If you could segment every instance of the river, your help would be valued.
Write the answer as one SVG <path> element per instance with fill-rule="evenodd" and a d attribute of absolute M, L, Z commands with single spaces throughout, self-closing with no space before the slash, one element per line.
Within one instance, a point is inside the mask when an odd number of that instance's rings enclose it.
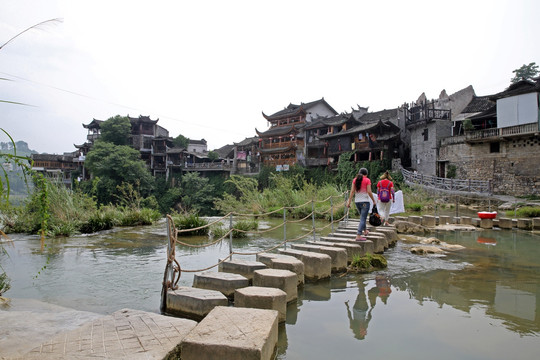
<path fill-rule="evenodd" d="M 330 280 L 307 284 L 300 288 L 297 302 L 288 306 L 286 324 L 280 325 L 277 359 L 344 359 L 364 357 L 375 359 L 416 359 L 421 358 L 454 359 L 535 359 L 540 357 L 540 236 L 519 230 L 508 231 L 486 230 L 473 232 L 442 232 L 433 235 L 448 243 L 464 245 L 465 249 L 440 256 L 420 256 L 409 253 L 409 242 L 399 241 L 396 247 L 385 251 L 389 268 L 368 274 L 335 275 Z M 11 278 L 12 288 L 5 295 L 16 301 L 26 299 L 91 313 L 108 314 L 123 308 L 159 312 L 160 294 L 166 255 L 166 226 L 163 222 L 152 226 L 130 228 L 91 235 L 47 240 L 46 250 L 41 252 L 37 236 L 12 235 L 13 244 L 5 246 L 7 253 L 0 255 L 1 265 Z M 198 269 L 211 265 L 229 252 L 229 243 L 221 243 L 205 248 L 177 247 L 177 258 L 184 269 Z M 232 243 L 235 251 L 256 251 L 270 247 L 283 239 L 283 228 Z M 311 220 L 293 225 L 288 223 L 287 238 L 293 238 L 311 228 Z M 183 273 L 179 285 L 191 286 L 193 274 Z M 183 239 L 194 244 L 208 242 L 203 236 Z M 269 228 L 278 224 L 278 220 L 261 221 L 261 228 Z"/>

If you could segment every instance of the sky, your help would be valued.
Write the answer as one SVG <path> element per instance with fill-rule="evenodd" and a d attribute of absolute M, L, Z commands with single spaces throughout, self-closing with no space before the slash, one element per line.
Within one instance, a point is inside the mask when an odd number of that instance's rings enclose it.
<path fill-rule="evenodd" d="M 105 120 L 116 115 L 149 116 L 169 131 L 169 135 L 207 140 L 209 151 L 256 135 L 255 130 L 266 131 L 269 125 L 262 115 L 275 113 L 290 104 L 306 103 L 323 98 L 338 112 L 346 112 L 358 106 L 369 107 L 369 112 L 393 108 L 416 100 L 424 92 L 428 99 L 437 98 L 443 89 L 450 95 L 472 84 L 477 96 L 496 94 L 508 87 L 515 69 L 532 62 L 540 63 L 540 49 L 538 45 L 540 2 L 535 0 L 375 1 L 317 0 L 229 1 L 47 0 L 0 0 L 0 46 L 25 29 L 46 20 L 57 19 L 24 33 L 0 49 L 0 100 L 25 104 L 0 102 L 0 126 L 16 141 L 22 140 L 39 153 L 61 153 L 76 151 L 75 145 L 86 142 L 87 130 L 82 127 L 94 119 Z M 0 142 L 9 140 L 0 132 Z"/>

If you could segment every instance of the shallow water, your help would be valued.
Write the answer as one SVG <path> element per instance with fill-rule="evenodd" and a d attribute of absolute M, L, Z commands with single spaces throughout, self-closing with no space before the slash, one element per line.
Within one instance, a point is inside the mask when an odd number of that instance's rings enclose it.
<path fill-rule="evenodd" d="M 540 237 L 523 231 L 479 231 L 458 233 L 448 232 L 435 234 L 442 241 L 464 245 L 467 249 L 442 256 L 417 256 L 408 251 L 409 243 L 400 241 L 396 247 L 385 252 L 389 265 L 387 269 L 369 274 L 351 274 L 305 285 L 299 289 L 299 302 L 288 307 L 286 324 L 281 325 L 277 359 L 343 359 L 356 357 L 413 359 L 424 358 L 453 359 L 531 359 L 539 357 L 540 314 Z M 150 227 L 134 228 L 94 235 L 48 240 L 46 252 L 40 252 L 38 237 L 12 235 L 13 245 L 6 247 L 9 256 L 0 255 L 1 264 L 11 279 L 12 288 L 5 296 L 34 299 L 79 310 L 108 314 L 125 307 L 159 313 L 161 284 L 166 256 L 166 235 L 164 222 Z M 200 269 L 214 264 L 229 252 L 228 242 L 201 249 L 178 246 L 177 258 L 184 269 Z M 283 229 L 279 228 L 260 237 L 234 241 L 233 250 L 247 252 L 268 248 L 283 239 Z M 311 221 L 288 225 L 287 238 L 293 238 L 310 229 Z M 191 286 L 192 273 L 183 273 L 180 285 Z M 199 237 L 185 239 L 188 243 L 199 244 L 208 240 Z M 262 227 L 274 226 L 277 222 L 261 222 Z"/>

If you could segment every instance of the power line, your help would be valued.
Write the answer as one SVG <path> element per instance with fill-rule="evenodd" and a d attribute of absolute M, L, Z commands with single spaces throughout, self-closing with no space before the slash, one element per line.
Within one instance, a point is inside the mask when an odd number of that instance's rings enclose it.
<path fill-rule="evenodd" d="M 139 109 L 134 107 L 116 103 L 84 94 L 39 82 L 15 75 L 7 73 L 0 71 L 0 75 L 1 74 L 8 76 L 34 84 L 42 86 L 73 95 L 89 99 L 95 101 L 100 102 L 119 107 L 136 111 L 142 114 L 152 113 L 147 111 Z M 209 126 L 204 125 L 196 123 L 189 123 L 185 121 L 172 116 L 165 115 L 161 114 L 154 114 L 161 118 L 168 119 L 188 125 L 205 129 L 217 130 L 223 132 L 244 136 L 244 134 L 226 129 Z M 10 81 L 12 79 L 4 79 Z M 14 101 L 9 103 L 15 103 Z"/>

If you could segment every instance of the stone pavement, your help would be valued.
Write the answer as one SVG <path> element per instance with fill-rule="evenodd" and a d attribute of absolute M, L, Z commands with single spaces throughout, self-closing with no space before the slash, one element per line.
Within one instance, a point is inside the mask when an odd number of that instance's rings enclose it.
<path fill-rule="evenodd" d="M 178 346 L 187 334 L 198 324 L 194 321 L 180 318 L 170 317 L 142 311 L 127 309 L 123 309 L 111 314 L 86 323 L 74 330 L 59 334 L 17 359 L 93 359 L 97 358 L 108 359 L 162 359 L 168 356 L 172 358 L 180 352 Z"/>

